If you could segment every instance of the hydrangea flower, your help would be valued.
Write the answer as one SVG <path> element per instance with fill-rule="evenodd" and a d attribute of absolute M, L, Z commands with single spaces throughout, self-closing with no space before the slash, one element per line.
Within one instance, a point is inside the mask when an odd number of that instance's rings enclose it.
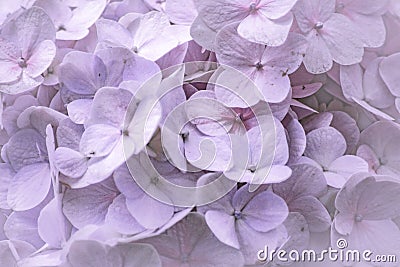
<path fill-rule="evenodd" d="M 286 232 L 282 225 L 288 214 L 288 209 L 283 199 L 271 192 L 262 190 L 256 193 L 248 193 L 249 187 L 245 186 L 233 191 L 217 202 L 212 204 L 205 208 L 205 217 L 207 224 L 219 240 L 232 247 L 242 251 L 245 259 L 246 264 L 254 264 L 257 262 L 256 258 L 259 248 L 267 245 L 272 249 L 278 247 L 286 236 Z"/>
<path fill-rule="evenodd" d="M 289 93 L 290 87 L 290 81 L 288 75 L 294 72 L 300 66 L 306 49 L 305 45 L 305 41 L 299 34 L 290 34 L 284 44 L 278 47 L 267 47 L 264 45 L 252 43 L 239 36 L 236 30 L 237 24 L 231 24 L 220 31 L 216 40 L 216 46 L 217 58 L 221 63 L 232 67 L 242 72 L 252 79 L 261 91 L 267 102 L 277 103 L 283 101 Z"/>
<path fill-rule="evenodd" d="M 399 170 L 398 163 L 399 159 L 399 155 L 396 150 L 397 144 L 397 136 L 400 134 L 398 124 L 393 124 L 389 122 L 376 122 L 366 129 L 361 133 L 359 146 L 357 150 L 357 155 L 363 158 L 368 162 L 370 169 L 378 174 L 394 175 L 394 177 L 397 177 Z"/>
<path fill-rule="evenodd" d="M 239 35 L 252 42 L 258 43 L 270 46 L 279 46 L 285 42 L 293 20 L 293 15 L 289 12 L 297 1 L 295 0 L 274 1 L 260 0 L 253 1 L 249 0 L 237 0 L 230 2 L 225 0 L 209 1 L 204 1 L 196 0 L 195 3 L 199 11 L 199 15 L 207 26 L 213 30 L 218 31 L 228 24 L 235 22 L 240 22 L 238 29 Z"/>
<path fill-rule="evenodd" d="M 15 18 L 3 25 L 0 37 L 0 91 L 13 94 L 21 93 L 32 89 L 39 85 L 43 82 L 43 77 L 40 75 L 45 72 L 52 62 L 56 54 L 55 37 L 55 31 L 53 23 L 47 14 L 40 8 L 30 8 Z"/>
<path fill-rule="evenodd" d="M 354 174 L 358 172 L 368 171 L 368 163 L 361 158 L 353 155 L 344 155 L 347 147 L 346 142 L 342 134 L 334 128 L 330 127 L 323 127 L 316 129 L 307 134 L 307 146 L 304 155 L 310 159 L 312 164 L 323 170 L 328 185 L 339 188 L 341 188 L 347 179 Z M 307 162 L 306 157 L 304 162 Z M 351 165 L 351 168 L 347 167 Z"/>
<path fill-rule="evenodd" d="M 376 253 L 397 253 L 397 249 L 400 245 L 400 237 L 397 224 L 392 220 L 399 215 L 397 206 L 399 194 L 399 184 L 383 178 L 360 174 L 352 177 L 339 192 L 336 199 L 335 204 L 339 212 L 334 220 L 334 227 L 332 230 L 332 241 L 337 237 L 345 237 L 348 241 L 350 248 L 363 250 L 368 248 Z M 386 240 L 380 243 L 379 239 Z"/>
<path fill-rule="evenodd" d="M 343 15 L 335 12 L 335 0 L 319 0 L 313 1 L 299 0 L 294 9 L 295 18 L 301 31 L 306 37 L 309 44 L 304 59 L 304 64 L 308 71 L 315 74 L 327 72 L 332 68 L 333 61 L 343 65 L 350 65 L 360 63 L 364 52 L 362 39 L 360 38 L 360 34 L 349 19 Z"/>

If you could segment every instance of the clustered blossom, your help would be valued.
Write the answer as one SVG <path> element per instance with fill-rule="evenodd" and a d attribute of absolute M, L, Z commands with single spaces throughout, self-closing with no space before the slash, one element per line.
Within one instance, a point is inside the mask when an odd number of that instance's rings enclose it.
<path fill-rule="evenodd" d="M 263 266 L 257 254 L 267 246 L 271 250 L 335 249 L 338 239 L 348 240 L 347 250 L 369 250 L 375 254 L 400 256 L 400 5 L 398 0 L 35 0 L 12 0 L 0 4 L 0 266 L 116 266 L 172 266 Z M 267 260 L 268 266 L 312 266 L 307 263 L 284 262 L 276 258 Z M 173 191 L 171 185 L 180 190 L 193 188 L 185 194 Z M 348 266 L 349 262 L 336 262 L 334 266 Z"/>

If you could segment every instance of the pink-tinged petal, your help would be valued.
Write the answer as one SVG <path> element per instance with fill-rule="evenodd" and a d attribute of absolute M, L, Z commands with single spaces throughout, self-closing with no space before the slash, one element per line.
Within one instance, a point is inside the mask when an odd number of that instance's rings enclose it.
<path fill-rule="evenodd" d="M 149 40 L 143 40 L 142 39 L 143 43 L 135 43 L 136 47 L 138 47 L 138 54 L 143 57 L 150 60 L 155 61 L 159 59 L 175 48 L 182 44 L 192 40 L 189 30 L 191 29 L 187 26 L 179 25 L 169 25 L 164 27 L 163 26 L 163 31 L 158 35 L 154 36 L 154 38 Z M 137 41 L 138 39 L 135 34 L 134 40 Z M 163 12 L 156 12 L 161 14 Z M 147 36 L 149 33 L 147 31 Z"/>
<path fill-rule="evenodd" d="M 106 124 L 111 125 L 117 128 L 121 128 L 124 124 L 124 120 L 127 110 L 132 98 L 132 93 L 126 90 L 109 87 L 105 87 L 98 90 L 94 98 L 90 114 L 85 126 L 87 127 L 96 124 Z"/>
<path fill-rule="evenodd" d="M 98 36 L 99 42 L 103 42 L 109 45 L 114 44 L 125 47 L 129 48 L 133 48 L 133 40 L 130 32 L 126 29 L 119 23 L 115 21 L 106 19 L 99 19 L 96 23 L 97 34 Z"/>
<path fill-rule="evenodd" d="M 325 41 L 320 34 L 316 33 L 313 29 L 308 38 L 309 44 L 308 48 L 306 51 L 305 56 L 303 62 L 306 68 L 310 73 L 317 74 L 325 73 L 331 69 L 333 65 L 333 57 Z"/>
<path fill-rule="evenodd" d="M 18 65 L 17 62 L 18 58 L 21 57 L 21 52 L 17 44 L 14 43 L 2 38 L 1 40 L 0 38 L 0 60 L 3 62 L 14 62 L 14 64 Z"/>
<path fill-rule="evenodd" d="M 165 152 L 166 156 L 176 167 L 184 170 L 187 169 L 187 161 L 184 154 L 184 139 L 181 134 L 182 133 L 180 127 L 186 123 L 187 121 L 185 112 L 175 112 L 173 119 L 168 119 L 161 129 L 162 146 Z M 183 130 L 190 133 L 189 129 L 193 129 L 195 127 L 191 126 L 190 128 L 185 127 Z"/>
<path fill-rule="evenodd" d="M 151 98 L 147 98 L 140 102 L 135 113 L 126 130 L 126 135 L 124 135 L 125 147 L 126 156 L 129 157 L 133 154 L 137 154 L 144 149 L 151 139 L 157 130 L 162 117 L 162 109 L 161 105 L 158 100 L 158 99 L 150 97 Z"/>
<path fill-rule="evenodd" d="M 191 266 L 195 267 L 212 266 L 230 267 L 231 266 L 241 266 L 244 264 L 242 254 L 237 250 L 220 242 L 209 229 L 203 216 L 198 213 L 190 213 L 189 215 L 169 229 L 167 233 L 164 233 L 158 236 L 142 240 L 139 242 L 148 243 L 154 246 L 159 253 L 163 266 L 169 267 L 182 266 Z"/>
<path fill-rule="evenodd" d="M 287 162 L 289 158 L 289 150 L 287 138 L 285 130 L 281 122 L 277 120 L 274 121 L 275 127 L 275 141 L 274 139 L 275 145 L 275 153 L 274 158 L 272 163 L 275 165 L 285 165 Z"/>
<path fill-rule="evenodd" d="M 12 136 L 3 150 L 6 153 L 8 161 L 13 168 L 13 169 L 17 171 L 27 165 L 43 162 L 45 160 L 40 156 L 46 154 L 45 138 L 36 131 L 32 129 L 24 129 L 19 131 Z"/>
<path fill-rule="evenodd" d="M 183 63 L 184 59 L 187 54 L 188 46 L 188 41 L 184 43 L 179 45 L 160 58 L 156 61 L 157 65 L 163 70 L 180 64 Z"/>
<path fill-rule="evenodd" d="M 335 173 L 336 172 L 325 171 L 324 174 L 326 181 L 328 185 L 334 188 L 338 188 L 339 189 L 343 187 L 346 182 L 346 178 L 343 175 Z"/>
<path fill-rule="evenodd" d="M 310 196 L 301 197 L 290 203 L 289 208 L 290 212 L 298 212 L 304 216 L 307 221 L 309 228 L 310 232 L 323 232 L 329 229 L 331 225 L 331 218 L 327 210 L 323 205 L 317 198 Z"/>
<path fill-rule="evenodd" d="M 104 86 L 107 76 L 107 71 L 103 61 L 97 56 L 92 54 L 79 51 L 72 51 L 67 54 L 64 58 L 62 63 L 59 68 L 59 79 L 65 88 L 74 93 L 78 94 L 89 95 L 94 94 L 96 90 Z"/>
<path fill-rule="evenodd" d="M 87 171 L 88 165 L 88 159 L 81 153 L 66 147 L 60 147 L 56 149 L 54 157 L 55 163 L 56 168 L 63 174 L 71 178 L 78 178 L 82 176 Z"/>
<path fill-rule="evenodd" d="M 104 182 L 93 185 L 80 189 L 71 189 L 66 191 L 63 198 L 63 213 L 72 224 L 75 227 L 79 229 L 87 225 L 92 224 L 99 225 L 103 224 L 109 207 L 118 193 L 112 181 L 106 181 Z"/>
<path fill-rule="evenodd" d="M 230 24 L 223 28 L 218 34 L 216 40 L 217 45 L 216 48 L 216 55 L 218 60 L 221 64 L 225 64 L 234 68 L 248 75 L 251 71 L 256 70 L 256 64 L 261 61 L 263 54 L 265 50 L 265 46 L 260 44 L 253 43 L 245 39 L 239 35 L 236 28 L 238 24 Z"/>
<path fill-rule="evenodd" d="M 81 179 L 76 179 L 67 183 L 73 188 L 80 188 L 85 187 L 89 185 L 98 183 L 103 181 L 112 175 L 113 171 L 126 161 L 128 151 L 123 150 L 127 149 L 122 138 L 120 138 L 111 153 L 105 157 L 98 158 L 94 161 L 90 162 L 88 169 Z"/>
<path fill-rule="evenodd" d="M 368 103 L 377 108 L 382 109 L 387 108 L 393 105 L 394 97 L 388 89 L 379 74 L 379 68 L 382 62 L 382 58 L 378 58 L 369 63 L 364 74 L 363 84 L 365 99 Z"/>
<path fill-rule="evenodd" d="M 400 134 L 399 126 L 395 123 L 388 121 L 380 121 L 372 124 L 366 129 L 361 133 L 360 140 L 360 144 L 368 145 L 374 152 L 376 156 L 380 158 L 386 155 L 385 150 L 389 147 L 397 147 L 397 143 L 395 140 L 399 138 Z"/>
<path fill-rule="evenodd" d="M 346 155 L 341 157 L 340 157 L 333 161 L 329 166 L 328 171 L 338 174 L 342 176 L 347 180 L 354 174 L 360 172 L 368 172 L 368 164 L 366 161 L 359 157 L 352 155 Z"/>
<path fill-rule="evenodd" d="M 148 82 L 149 79 L 155 80 L 154 75 L 159 74 L 161 70 L 159 66 L 154 62 L 134 54 L 127 60 L 123 74 L 123 80 L 126 81 L 132 80 L 137 81 L 141 84 Z M 118 71 L 115 75 L 122 75 Z"/>
<path fill-rule="evenodd" d="M 184 82 L 176 77 L 169 77 L 165 79 L 164 79 L 162 83 L 162 88 L 169 88 L 170 91 L 169 91 L 158 98 L 161 105 L 162 111 L 162 118 L 159 124 L 163 124 L 168 116 L 168 115 L 172 114 L 173 110 L 182 103 L 186 101 L 186 97 L 183 89 L 179 84 L 175 89 L 174 87 L 178 84 Z M 168 80 L 174 80 L 172 81 L 166 81 Z"/>
<path fill-rule="evenodd" d="M 263 15 L 270 19 L 278 19 L 287 14 L 293 7 L 296 4 L 297 0 L 285 0 L 281 1 L 277 0 L 261 0 L 259 6 L 259 12 Z"/>
<path fill-rule="evenodd" d="M 265 233 L 256 231 L 251 227 L 243 220 L 238 220 L 236 224 L 237 226 L 237 233 L 239 240 L 241 251 L 245 259 L 246 265 L 254 265 L 260 263 L 257 258 L 257 252 L 262 249 L 266 246 L 270 249 L 275 249 L 287 239 L 287 233 L 283 226 Z"/>
<path fill-rule="evenodd" d="M 273 165 L 269 171 L 268 174 L 265 179 L 265 183 L 271 183 L 269 184 L 279 183 L 284 181 L 288 179 L 292 173 L 292 169 L 286 166 L 277 165 Z"/>
<path fill-rule="evenodd" d="M 6 163 L 2 163 L 1 165 L 0 163 L 0 174 L 1 172 L 0 179 L 0 209 L 5 209 L 5 210 L 10 208 L 7 202 L 7 196 L 9 184 L 11 180 L 15 174 L 11 167 L 7 164 Z"/>
<path fill-rule="evenodd" d="M 44 245 L 43 241 L 40 237 L 38 233 L 38 226 L 37 219 L 39 215 L 40 209 L 36 209 L 20 212 L 14 212 L 10 214 L 4 226 L 4 231 L 8 239 L 13 240 L 18 240 L 30 243 L 38 249 Z"/>
<path fill-rule="evenodd" d="M 385 58 L 381 61 L 381 62 L 379 70 L 380 75 L 390 91 L 394 96 L 400 97 L 400 78 L 396 75 L 395 75 L 397 67 L 399 64 L 400 57 L 400 53 L 397 53 Z"/>
<path fill-rule="evenodd" d="M 51 64 L 56 55 L 56 47 L 53 41 L 49 40 L 45 40 L 38 44 L 32 52 L 32 54 L 27 61 L 27 66 L 26 70 L 27 74 L 32 77 L 36 77 L 44 73 Z"/>
<path fill-rule="evenodd" d="M 216 39 L 217 32 L 209 27 L 200 16 L 197 16 L 197 17 L 194 21 L 191 27 L 190 32 L 191 35 L 196 42 L 197 43 L 206 49 L 210 51 L 215 51 L 216 49 L 215 39 Z"/>
<path fill-rule="evenodd" d="M 79 150 L 79 143 L 82 135 L 84 131 L 84 126 L 73 123 L 70 119 L 66 119 L 62 121 L 61 121 L 57 129 L 56 133 L 56 137 L 58 144 L 59 147 L 67 147 L 73 149 L 77 151 Z"/>
<path fill-rule="evenodd" d="M 255 73 L 255 77 L 254 81 L 255 83 L 261 91 L 263 95 L 266 102 L 277 103 L 282 102 L 287 97 L 290 92 L 291 87 L 290 86 L 290 81 L 288 76 L 282 76 L 282 73 L 278 70 L 267 68 L 264 70 L 258 71 Z"/>
<path fill-rule="evenodd" d="M 122 138 L 122 134 L 120 129 L 113 127 L 115 126 L 110 126 L 106 124 L 98 124 L 90 126 L 86 129 L 82 136 L 80 144 L 80 150 L 85 156 L 90 157 L 100 157 L 108 155 L 113 149 L 121 138 Z"/>
<path fill-rule="evenodd" d="M 82 39 L 90 33 L 91 32 L 87 29 L 78 29 L 74 31 L 64 31 L 62 30 L 57 32 L 56 35 L 57 40 L 77 40 Z"/>
<path fill-rule="evenodd" d="M 195 4 L 199 13 L 199 15 L 210 28 L 214 30 L 219 30 L 226 25 L 230 24 L 234 22 L 238 22 L 242 20 L 247 17 L 251 2 L 248 0 L 234 0 L 230 1 L 224 0 L 208 1 L 194 0 Z"/>
<path fill-rule="evenodd" d="M 294 33 L 290 33 L 285 42 L 281 46 L 277 47 L 272 47 L 266 48 L 263 54 L 261 62 L 262 64 L 281 71 L 283 76 L 294 73 L 300 66 L 307 48 L 307 41 L 302 35 Z"/>
<path fill-rule="evenodd" d="M 311 116 L 303 120 L 304 129 L 307 133 L 317 129 L 330 126 L 333 119 L 333 114 L 330 112 L 324 112 Z"/>
<path fill-rule="evenodd" d="M 328 168 L 333 161 L 339 157 L 343 156 L 347 148 L 345 139 L 341 133 L 335 129 L 331 127 L 325 127 L 314 130 L 307 134 L 307 146 L 305 152 L 305 156 L 309 157 L 314 160 L 321 164 L 324 168 Z"/>
<path fill-rule="evenodd" d="M 143 192 L 138 186 L 136 196 L 129 196 L 126 200 L 126 204 L 128 209 L 131 214 L 136 220 L 142 226 L 147 229 L 156 229 L 160 227 L 169 221 L 172 217 L 174 213 L 174 207 L 167 204 L 161 202 Z"/>
<path fill-rule="evenodd" d="M 235 219 L 233 215 L 223 212 L 214 210 L 210 210 L 206 212 L 205 217 L 208 226 L 213 233 L 221 242 L 230 246 L 234 248 L 239 249 L 240 247 L 235 230 Z M 221 227 L 222 224 L 225 227 Z"/>
<path fill-rule="evenodd" d="M 38 232 L 40 237 L 49 245 L 54 248 L 61 248 L 66 243 L 67 239 L 67 230 L 68 230 L 65 218 L 62 212 L 61 202 L 58 198 L 59 196 L 50 201 L 46 206 L 42 209 L 38 218 Z"/>
<path fill-rule="evenodd" d="M 88 28 L 92 26 L 96 22 L 103 12 L 106 6 L 107 2 L 106 0 L 102 0 L 94 2 L 84 2 L 79 4 L 72 12 L 72 16 L 70 20 L 66 23 L 65 27 L 67 31 L 74 31 L 77 29 Z M 75 38 L 72 40 L 77 40 L 80 38 Z"/>
<path fill-rule="evenodd" d="M 23 128 L 32 128 L 36 130 L 41 136 L 46 137 L 46 129 L 49 124 L 51 124 L 53 128 L 58 126 L 59 122 L 67 118 L 65 115 L 57 111 L 47 107 L 37 107 L 31 107 L 26 110 L 22 112 L 17 121 L 18 127 Z"/>
<path fill-rule="evenodd" d="M 289 154 L 289 158 L 288 162 L 296 162 L 298 158 L 300 158 L 303 154 L 305 150 L 306 146 L 306 136 L 303 128 L 299 121 L 295 119 L 292 119 L 286 126 L 286 128 L 288 135 Z"/>
<path fill-rule="evenodd" d="M 360 136 L 360 130 L 358 127 L 357 123 L 351 116 L 344 112 L 340 111 L 334 111 L 333 113 L 332 111 L 333 117 L 333 119 L 331 123 L 331 126 L 338 130 L 344 137 L 346 141 L 347 145 L 346 155 L 347 154 L 353 154 L 358 143 Z"/>
<path fill-rule="evenodd" d="M 304 216 L 299 213 L 295 212 L 291 212 L 288 216 L 284 223 L 284 225 L 287 231 L 288 239 L 280 248 L 285 251 L 290 251 L 293 249 L 306 249 L 308 244 L 310 243 L 310 237 L 309 226 Z M 273 262 L 279 262 L 276 257 Z M 285 265 L 287 263 L 281 262 Z"/>
<path fill-rule="evenodd" d="M 342 215 L 344 214 L 338 214 L 334 219 L 332 229 L 331 231 L 337 232 L 337 234 L 341 234 L 346 235 L 350 234 L 353 229 L 355 221 L 354 219 L 354 215 L 350 214 Z"/>
<path fill-rule="evenodd" d="M 357 207 L 357 214 L 361 215 L 364 220 L 378 220 L 389 219 L 397 217 L 400 209 L 397 204 L 400 200 L 400 186 L 397 182 L 383 181 L 379 181 L 368 185 L 364 187 L 358 200 Z"/>
<path fill-rule="evenodd" d="M 308 84 L 300 85 L 292 87 L 293 91 L 293 98 L 304 98 L 312 95 L 319 91 L 319 90 L 322 86 L 322 83 L 311 83 L 313 84 Z"/>
<path fill-rule="evenodd" d="M 362 158 L 368 163 L 369 167 L 369 171 L 375 172 L 373 171 L 375 171 L 379 168 L 380 164 L 379 160 L 377 156 L 373 150 L 367 145 L 363 144 L 364 145 L 360 145 L 357 150 L 357 156 L 361 157 Z"/>
<path fill-rule="evenodd" d="M 71 10 L 67 2 L 63 2 L 44 0 L 37 0 L 39 1 L 35 1 L 34 5 L 43 9 L 49 16 L 53 21 L 61 22 L 69 20 L 71 16 Z M 55 25 L 56 27 L 59 25 Z"/>
<path fill-rule="evenodd" d="M 248 16 L 239 24 L 238 31 L 239 35 L 248 40 L 252 42 L 258 43 L 270 46 L 278 46 L 282 45 L 285 41 L 287 37 L 293 21 L 293 15 L 290 13 L 278 19 L 272 20 L 261 14 L 257 13 L 253 13 Z"/>
<path fill-rule="evenodd" d="M 346 215 L 350 215 L 348 214 L 354 215 L 357 207 L 358 201 L 363 191 L 370 186 L 374 186 L 376 182 L 373 176 L 365 176 L 368 174 L 357 174 L 350 178 L 339 192 L 336 198 L 335 202 L 335 206 L 340 213 L 338 214 Z"/>
<path fill-rule="evenodd" d="M 218 101 L 212 99 L 206 98 L 194 98 L 185 103 L 185 109 L 189 120 L 204 134 L 212 136 L 225 134 L 231 130 L 235 121 L 236 117 L 236 113 L 231 109 L 225 106 Z"/>
<path fill-rule="evenodd" d="M 364 99 L 363 82 L 362 84 L 363 78 L 363 71 L 360 65 L 358 64 L 354 64 L 356 65 L 346 66 L 340 66 L 340 81 L 344 96 L 349 100 L 353 97 L 357 98 L 358 99 Z"/>
<path fill-rule="evenodd" d="M 44 78 L 41 76 L 39 76 L 35 78 L 30 77 L 27 73 L 23 71 L 22 74 L 19 79 L 10 83 L 0 84 L 0 92 L 1 92 L 14 95 L 22 93 L 28 91 L 32 90 L 43 82 Z"/>
<path fill-rule="evenodd" d="M 7 201 L 9 205 L 13 210 L 18 211 L 28 210 L 33 208 L 40 204 L 44 200 L 48 193 L 50 188 L 51 183 L 51 179 L 49 165 L 48 163 L 37 163 L 21 168 L 13 178 L 10 183 L 7 197 Z"/>
<path fill-rule="evenodd" d="M 388 3 L 388 0 L 377 1 L 371 0 L 345 0 L 344 2 L 343 0 L 344 6 L 344 10 L 348 9 L 349 12 L 350 10 L 353 16 L 354 13 L 358 13 L 368 15 L 375 15 L 379 14 L 385 10 Z"/>
<path fill-rule="evenodd" d="M 325 180 L 322 171 L 315 167 L 311 165 L 305 164 L 300 164 L 292 166 L 293 172 L 291 177 L 282 183 L 273 185 L 273 191 L 286 200 L 288 203 L 294 201 L 298 198 L 306 196 L 320 197 L 326 192 L 327 188 Z"/>
<path fill-rule="evenodd" d="M 384 220 L 380 221 L 364 221 L 360 223 L 354 225 L 353 230 L 348 239 L 348 243 L 353 245 L 361 251 L 369 249 L 369 250 L 373 250 L 374 254 L 379 254 L 383 255 L 392 254 L 398 253 L 400 246 L 400 233 L 396 224 L 391 220 Z"/>
<path fill-rule="evenodd" d="M 262 87 L 260 88 L 246 76 L 242 73 L 230 68 L 223 71 L 217 78 L 216 82 L 217 86 L 215 86 L 215 93 L 216 99 L 228 107 L 249 108 L 247 107 L 253 106 L 260 102 L 263 98 L 261 91 L 260 91 Z M 278 92 L 278 94 L 282 94 L 282 92 Z"/>
<path fill-rule="evenodd" d="M 40 43 L 45 40 L 55 41 L 55 28 L 53 23 L 51 19 L 43 9 L 36 7 L 28 8 L 14 20 L 12 20 L 4 25 L 2 31 L 2 35 L 7 36 L 22 48 L 22 57 L 28 59 L 33 49 Z"/>
<path fill-rule="evenodd" d="M 87 120 L 89 117 L 90 111 L 93 101 L 94 100 L 88 99 L 78 99 L 68 104 L 67 107 L 68 115 L 73 122 L 77 124 L 84 124 Z"/>
<path fill-rule="evenodd" d="M 294 13 L 298 24 L 301 30 L 305 33 L 307 33 L 312 30 L 317 22 L 324 22 L 329 19 L 331 15 L 335 12 L 335 0 L 317 0 L 315 1 L 301 0 L 297 2 L 294 8 Z"/>
<path fill-rule="evenodd" d="M 386 120 L 393 121 L 394 119 L 394 118 L 382 111 L 370 105 L 370 104 L 363 100 L 358 99 L 354 97 L 352 97 L 352 100 L 358 104 L 363 108 L 373 114 L 377 116 Z"/>
<path fill-rule="evenodd" d="M 383 19 L 380 15 L 366 15 L 357 13 L 353 13 L 349 18 L 354 22 L 353 27 L 356 27 L 366 47 L 380 47 L 385 44 L 386 36 L 386 30 L 385 25 Z"/>
<path fill-rule="evenodd" d="M 244 208 L 242 211 L 244 216 L 244 219 L 248 225 L 257 231 L 263 232 L 267 232 L 274 229 L 280 225 L 284 222 L 288 215 L 288 208 L 285 202 L 282 198 L 277 195 L 269 191 L 265 191 L 258 194 L 254 197 L 251 200 Z"/>
<path fill-rule="evenodd" d="M 117 196 L 109 207 L 107 214 L 105 218 L 105 223 L 116 229 L 120 234 L 130 235 L 139 233 L 145 230 L 132 216 L 128 210 L 126 204 L 126 199 L 124 195 L 121 194 Z"/>
<path fill-rule="evenodd" d="M 0 82 L 3 83 L 9 83 L 17 80 L 20 76 L 22 72 L 22 70 L 20 66 L 19 66 L 17 62 L 18 56 L 18 52 L 14 50 L 17 50 L 13 44 L 0 40 Z"/>
<path fill-rule="evenodd" d="M 342 65 L 350 65 L 360 63 L 364 52 L 363 43 L 359 36 L 360 36 L 356 29 L 354 29 L 351 21 L 343 15 L 334 13 L 330 17 L 323 25 L 323 31 L 321 34 L 329 50 L 333 60 L 338 63 Z"/>
<path fill-rule="evenodd" d="M 311 107 L 301 102 L 294 99 L 292 99 L 290 103 L 291 107 L 294 107 L 295 112 L 299 115 L 299 119 L 301 119 L 308 116 L 312 114 L 316 114 L 319 112 L 317 111 Z"/>
<path fill-rule="evenodd" d="M 290 104 L 292 100 L 291 90 L 289 93 L 286 98 L 282 102 L 278 103 L 268 103 L 271 111 L 274 117 L 280 121 L 281 121 L 285 118 L 288 113 L 290 108 Z M 249 126 L 245 125 L 249 128 L 255 127 L 258 124 L 256 120 L 256 116 L 250 120 L 246 123 L 250 122 Z M 265 106 L 265 102 L 260 102 L 259 106 Z M 252 122 L 253 124 L 250 123 Z"/>
<path fill-rule="evenodd" d="M 166 2 L 165 11 L 169 18 L 172 23 L 180 25 L 191 25 L 192 23 L 195 19 L 198 14 L 196 7 L 193 0 L 184 1 L 180 0 L 168 0 L 170 1 Z"/>
<path fill-rule="evenodd" d="M 21 77 L 22 70 L 15 62 L 7 61 L 0 60 L 0 82 L 3 83 L 8 83 L 13 82 L 17 80 Z"/>
<path fill-rule="evenodd" d="M 223 171 L 227 169 L 230 162 L 231 154 L 231 145 L 229 137 L 227 134 L 213 137 L 204 135 L 195 129 L 190 131 L 187 140 L 184 144 L 185 146 L 185 154 L 186 158 L 192 165 L 202 169 L 205 169 L 215 171 Z"/>

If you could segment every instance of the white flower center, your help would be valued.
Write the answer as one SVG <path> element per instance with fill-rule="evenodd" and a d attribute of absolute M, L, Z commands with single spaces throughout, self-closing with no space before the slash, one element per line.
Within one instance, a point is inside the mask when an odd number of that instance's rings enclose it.
<path fill-rule="evenodd" d="M 255 66 L 257 70 L 259 70 L 263 69 L 264 66 L 263 65 L 261 62 L 258 62 L 258 64 L 257 62 Z"/>
<path fill-rule="evenodd" d="M 314 26 L 315 29 L 319 30 L 323 28 L 324 24 L 321 22 L 317 22 Z"/>
<path fill-rule="evenodd" d="M 24 68 L 28 67 L 27 66 L 26 60 L 25 59 L 21 57 L 21 58 L 18 59 L 17 62 L 19 66 L 19 67 Z"/>
<path fill-rule="evenodd" d="M 255 12 L 257 9 L 257 4 L 254 2 L 250 4 L 249 8 L 250 12 Z"/>
<path fill-rule="evenodd" d="M 240 219 L 242 218 L 242 214 L 241 211 L 239 211 L 235 210 L 233 216 L 234 214 L 235 219 L 239 220 Z"/>
<path fill-rule="evenodd" d="M 356 223 L 357 222 L 361 222 L 363 220 L 363 216 L 361 215 L 356 215 L 355 218 Z"/>

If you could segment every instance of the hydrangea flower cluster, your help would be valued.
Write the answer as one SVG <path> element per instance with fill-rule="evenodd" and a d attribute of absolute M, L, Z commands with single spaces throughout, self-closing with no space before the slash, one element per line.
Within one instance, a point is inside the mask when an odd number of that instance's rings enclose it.
<path fill-rule="evenodd" d="M 349 262 L 302 263 L 275 258 L 260 261 L 259 250 L 295 250 L 336 248 L 339 240 L 347 240 L 345 250 L 370 250 L 375 255 L 400 255 L 400 5 L 398 0 L 44 0 L 14 0 L 0 2 L 0 266 L 107 266 L 118 267 L 197 266 L 349 266 Z M 387 266 L 372 262 L 362 266 Z"/>

